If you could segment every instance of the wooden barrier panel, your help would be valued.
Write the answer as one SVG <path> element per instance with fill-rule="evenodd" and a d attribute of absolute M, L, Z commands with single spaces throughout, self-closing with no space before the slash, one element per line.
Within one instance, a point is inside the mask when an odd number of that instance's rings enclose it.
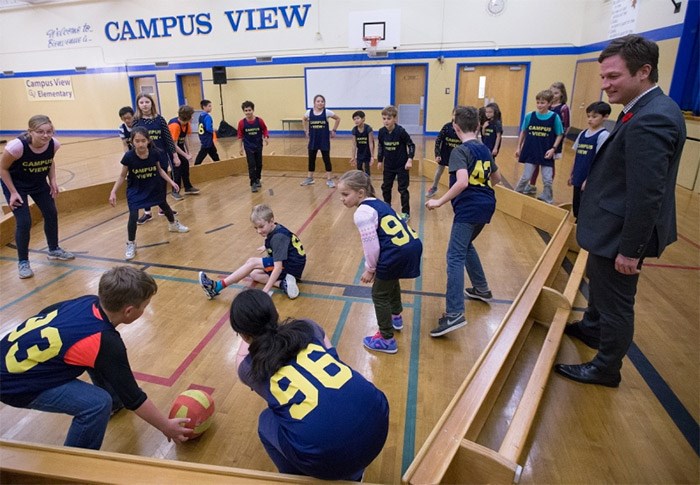
<path fill-rule="evenodd" d="M 23 443 L 0 439 L 0 483 L 89 483 L 130 484 L 141 483 L 156 484 L 160 483 L 167 484 L 183 483 L 200 485 L 209 484 L 283 484 L 320 483 L 322 482 L 308 477 L 168 460 L 57 446 Z M 323 481 L 323 483 L 348 483 Z"/>
<path fill-rule="evenodd" d="M 496 331 L 404 475 L 403 481 L 414 484 L 455 483 L 511 483 L 517 480 L 527 438 L 548 379 L 563 335 L 563 331 L 584 272 L 587 256 L 575 243 L 575 227 L 572 216 L 565 211 L 497 186 L 497 209 L 551 233 L 551 239 Z M 493 450 L 475 442 L 511 370 L 534 321 L 549 325 L 549 329 L 522 398 L 514 414 L 507 432 L 498 450 Z M 562 294 L 550 286 L 559 272 L 562 261 L 570 251 L 579 255 Z"/>

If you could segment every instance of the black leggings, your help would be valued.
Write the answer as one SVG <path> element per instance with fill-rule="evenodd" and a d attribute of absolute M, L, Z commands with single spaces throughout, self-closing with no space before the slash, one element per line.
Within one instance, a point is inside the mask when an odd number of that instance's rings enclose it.
<path fill-rule="evenodd" d="M 251 187 L 254 183 L 259 182 L 261 177 L 262 165 L 262 159 L 263 155 L 261 147 L 260 149 L 254 151 L 250 150 L 245 150 L 247 161 L 249 178 Z"/>
<path fill-rule="evenodd" d="M 46 182 L 44 185 L 37 188 L 28 193 L 20 189 L 17 190 L 23 200 L 23 204 L 19 207 L 13 210 L 16 225 L 15 232 L 15 242 L 17 247 L 18 261 L 29 260 L 29 248 L 30 234 L 32 225 L 29 205 L 28 194 L 40 210 L 44 220 L 44 230 L 49 250 L 54 250 L 58 248 L 58 228 L 57 211 L 54 199 L 50 193 L 50 188 Z M 8 204 L 10 200 L 10 193 L 8 188 L 2 182 L 2 188 Z"/>
<path fill-rule="evenodd" d="M 174 182 L 182 189 L 187 190 L 192 188 L 189 172 L 189 160 L 178 153 L 177 155 L 180 161 L 180 167 L 176 166 L 173 162 L 172 173 L 172 177 Z"/>
<path fill-rule="evenodd" d="M 213 161 L 217 162 L 220 160 L 216 146 L 214 145 L 206 148 L 201 147 L 195 160 L 194 165 L 200 165 L 208 154 L 211 157 Z"/>
<path fill-rule="evenodd" d="M 308 149 L 308 172 L 315 172 L 315 165 L 318 149 Z M 322 158 L 327 172 L 331 172 L 332 168 L 329 150 L 321 150 Z"/>
<path fill-rule="evenodd" d="M 136 234 L 139 209 L 130 209 L 129 214 L 129 218 L 127 226 L 128 237 L 128 241 L 135 241 Z M 164 202 L 158 205 L 158 206 L 163 212 L 169 223 L 173 223 L 175 219 L 173 212 L 166 200 Z"/>

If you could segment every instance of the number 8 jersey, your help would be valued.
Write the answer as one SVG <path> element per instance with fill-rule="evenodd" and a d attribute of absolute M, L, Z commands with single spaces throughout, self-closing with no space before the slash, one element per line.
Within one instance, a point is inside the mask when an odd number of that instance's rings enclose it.
<path fill-rule="evenodd" d="M 382 201 L 372 198 L 362 200 L 361 205 L 367 205 L 376 211 L 378 215 L 377 234 L 379 240 L 380 250 L 375 276 L 382 280 L 408 279 L 420 276 L 420 265 L 423 246 L 418 235 L 389 205 Z"/>

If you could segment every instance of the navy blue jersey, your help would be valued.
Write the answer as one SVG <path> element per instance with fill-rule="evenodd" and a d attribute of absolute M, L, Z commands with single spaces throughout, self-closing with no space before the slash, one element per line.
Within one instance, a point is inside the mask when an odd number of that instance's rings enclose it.
<path fill-rule="evenodd" d="M 268 234 L 265 240 L 265 245 L 268 255 L 276 261 L 281 260 L 285 271 L 300 280 L 306 263 L 306 255 L 302 244 L 298 237 L 281 224 L 276 224 L 274 229 Z M 278 259 L 279 256 L 273 252 L 274 243 L 272 239 L 282 235 L 288 242 L 286 256 Z"/>
<path fill-rule="evenodd" d="M 576 152 L 572 174 L 572 185 L 576 187 L 581 187 L 583 182 L 587 179 L 592 162 L 596 155 L 597 151 L 598 139 L 605 130 L 601 129 L 592 135 L 587 137 L 586 130 L 582 131 L 576 141 Z"/>
<path fill-rule="evenodd" d="M 89 368 L 99 371 L 111 385 L 128 409 L 136 409 L 146 400 L 146 396 L 136 383 L 127 358 L 126 349 L 120 335 L 100 307 L 97 296 L 90 295 L 58 303 L 46 308 L 20 325 L 0 341 L 0 400 L 13 406 L 24 407 L 33 401 L 42 391 L 60 386 L 74 380 Z"/>
<path fill-rule="evenodd" d="M 497 135 L 503 133 L 502 125 L 500 121 L 492 120 L 488 121 L 488 126 L 482 126 L 481 131 L 481 139 L 482 143 L 488 147 L 492 152 L 496 145 L 497 139 Z"/>
<path fill-rule="evenodd" d="M 130 138 L 131 134 L 131 128 L 130 128 L 124 123 L 123 123 L 119 126 L 118 130 L 121 141 L 122 140 L 126 142 L 128 149 L 133 149 L 133 144 L 132 146 Z"/>
<path fill-rule="evenodd" d="M 469 177 L 469 185 L 451 201 L 454 212 L 454 222 L 463 222 L 475 224 L 489 222 L 495 210 L 496 201 L 490 178 L 491 173 L 497 171 L 497 167 L 488 147 L 476 140 L 469 140 L 453 150 L 450 158 L 449 171 L 449 182 L 450 188 L 457 181 L 457 170 L 466 169 Z"/>
<path fill-rule="evenodd" d="M 169 167 L 170 155 L 176 151 L 175 144 L 165 119 L 161 115 L 157 115 L 153 118 L 141 118 L 134 121 L 132 128 L 139 126 L 146 128 L 154 146 L 159 149 L 165 152 L 166 157 L 161 164 L 162 168 L 167 171 Z"/>
<path fill-rule="evenodd" d="M 43 152 L 39 153 L 34 153 L 29 146 L 29 141 L 24 137 L 19 138 L 23 147 L 23 152 L 21 156 L 11 164 L 9 171 L 13 183 L 18 191 L 31 192 L 35 190 L 41 190 L 47 186 L 47 178 L 52 165 L 55 152 L 53 137 L 49 142 Z"/>
<path fill-rule="evenodd" d="M 449 158 L 452 151 L 455 147 L 461 144 L 461 141 L 458 137 L 454 129 L 452 122 L 445 124 L 440 131 L 435 141 L 435 148 L 434 152 L 436 157 L 441 157 L 439 164 L 445 166 L 449 165 Z"/>
<path fill-rule="evenodd" d="M 384 170 L 388 170 L 392 171 L 399 170 L 405 170 L 405 165 L 409 157 L 414 159 L 415 151 L 415 145 L 409 135 L 404 128 L 397 124 L 390 133 L 386 127 L 382 127 L 378 133 L 378 152 L 377 161 L 384 164 Z"/>
<path fill-rule="evenodd" d="M 148 155 L 146 159 L 142 159 L 136 154 L 135 150 L 131 150 L 125 153 L 120 163 L 128 168 L 126 193 L 128 206 L 130 210 L 143 209 L 162 204 L 165 200 L 166 196 L 166 191 L 165 182 L 158 172 L 158 164 L 167 163 L 167 155 L 162 151 L 152 146 L 148 151 Z"/>
<path fill-rule="evenodd" d="M 263 120 L 256 116 L 253 121 L 249 122 L 246 118 L 241 119 L 238 124 L 237 134 L 238 138 L 243 140 L 243 145 L 245 150 L 251 152 L 261 151 L 263 147 L 263 140 L 268 134 L 267 128 Z"/>
<path fill-rule="evenodd" d="M 420 276 L 420 264 L 422 252 L 422 244 L 416 232 L 385 202 L 375 199 L 365 199 L 361 203 L 369 206 L 378 213 L 378 223 L 377 232 L 380 248 L 380 252 L 376 270 L 376 277 L 382 280 L 392 280 L 408 278 L 415 278 Z"/>
<path fill-rule="evenodd" d="M 314 329 L 314 340 L 265 381 L 253 381 L 249 373 L 252 360 L 250 354 L 243 360 L 238 370 L 240 380 L 265 399 L 279 426 L 277 439 L 284 455 L 291 461 L 303 464 L 304 468 L 315 469 L 317 478 L 330 478 L 348 473 L 368 465 L 380 452 L 386 439 L 388 428 L 389 407 L 385 395 L 371 383 L 340 360 L 335 348 L 325 348 L 323 330 L 315 322 L 307 321 Z M 354 469 L 346 470 L 349 462 L 354 465 Z M 321 470 L 327 470 L 328 477 L 324 476 Z"/>
<path fill-rule="evenodd" d="M 309 122 L 309 138 L 308 149 L 315 150 L 330 151 L 330 138 L 329 123 L 328 123 L 326 110 L 325 107 L 321 114 L 317 115 L 315 114 L 313 109 L 310 110 L 308 124 Z"/>
<path fill-rule="evenodd" d="M 357 151 L 356 158 L 358 162 L 369 162 L 372 156 L 369 140 L 369 136 L 373 131 L 372 127 L 366 123 L 362 132 L 360 132 L 357 126 L 353 127 L 352 133 Z"/>
<path fill-rule="evenodd" d="M 214 145 L 213 137 L 214 135 L 213 124 L 213 120 L 210 114 L 206 112 L 202 112 L 199 116 L 198 123 L 198 133 L 201 145 L 201 148 L 208 148 Z"/>
<path fill-rule="evenodd" d="M 546 152 L 552 148 L 557 137 L 555 130 L 555 123 L 559 116 L 553 113 L 547 119 L 540 119 L 535 111 L 529 114 L 529 121 L 522 149 L 519 158 L 519 162 L 551 167 L 554 166 L 554 159 L 545 159 Z"/>
<path fill-rule="evenodd" d="M 179 116 L 171 119 L 168 123 L 169 129 L 172 124 L 175 130 L 170 130 L 172 137 L 173 135 L 173 131 L 177 134 L 177 139 L 173 139 L 177 146 L 184 150 L 185 150 L 185 144 L 187 136 L 190 132 L 190 123 L 188 122 L 182 124 L 179 119 Z"/>

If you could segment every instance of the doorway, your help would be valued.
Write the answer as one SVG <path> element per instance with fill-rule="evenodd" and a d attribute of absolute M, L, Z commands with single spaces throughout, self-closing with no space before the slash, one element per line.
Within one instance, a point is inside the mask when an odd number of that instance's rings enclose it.
<path fill-rule="evenodd" d="M 394 102 L 399 112 L 398 117 L 398 123 L 410 134 L 415 135 L 424 134 L 425 101 L 426 91 L 427 65 L 422 64 L 420 65 L 400 65 L 395 67 L 394 95 Z"/>
<path fill-rule="evenodd" d="M 594 102 L 602 100 L 602 94 L 600 76 L 600 68 L 597 59 L 577 60 L 571 99 L 570 103 L 571 119 L 570 124 L 572 128 L 576 128 L 584 131 L 587 127 L 586 107 Z"/>
<path fill-rule="evenodd" d="M 518 133 L 525 106 L 525 85 L 529 64 L 525 63 L 517 64 L 478 64 L 458 65 L 457 81 L 458 85 L 456 105 L 482 107 L 494 101 L 498 104 L 501 112 L 504 135 L 514 135 Z"/>
<path fill-rule="evenodd" d="M 137 96 L 142 93 L 150 95 L 153 99 L 158 112 L 161 112 L 158 96 L 156 76 L 137 76 L 131 78 L 132 99 L 132 103 L 137 110 L 135 101 Z"/>

